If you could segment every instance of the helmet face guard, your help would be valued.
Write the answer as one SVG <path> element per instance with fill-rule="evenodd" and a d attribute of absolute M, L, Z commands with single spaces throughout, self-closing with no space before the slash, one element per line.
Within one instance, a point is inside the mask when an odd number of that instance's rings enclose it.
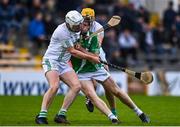
<path fill-rule="evenodd" d="M 83 16 L 84 20 L 92 23 L 95 19 L 95 17 L 90 16 L 86 15 L 88 16 Z"/>
<path fill-rule="evenodd" d="M 81 29 L 81 23 L 78 25 L 72 25 L 70 26 L 70 30 L 73 32 L 79 32 Z"/>

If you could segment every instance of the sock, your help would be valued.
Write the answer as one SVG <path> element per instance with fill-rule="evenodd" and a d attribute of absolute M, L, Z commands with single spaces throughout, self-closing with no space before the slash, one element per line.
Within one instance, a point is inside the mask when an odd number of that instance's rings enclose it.
<path fill-rule="evenodd" d="M 117 116 L 117 113 L 115 108 L 111 108 L 111 112 L 116 116 Z"/>
<path fill-rule="evenodd" d="M 60 112 L 59 110 L 58 115 L 61 115 L 66 116 L 67 110 L 65 109 L 60 109 Z"/>
<path fill-rule="evenodd" d="M 143 113 L 138 107 L 136 107 L 133 109 L 135 113 L 139 116 Z"/>
<path fill-rule="evenodd" d="M 40 118 L 41 117 L 47 117 L 47 110 L 41 110 L 38 117 Z"/>
<path fill-rule="evenodd" d="M 108 116 L 108 117 L 110 120 L 115 119 L 117 119 L 117 117 L 112 113 L 111 112 Z"/>

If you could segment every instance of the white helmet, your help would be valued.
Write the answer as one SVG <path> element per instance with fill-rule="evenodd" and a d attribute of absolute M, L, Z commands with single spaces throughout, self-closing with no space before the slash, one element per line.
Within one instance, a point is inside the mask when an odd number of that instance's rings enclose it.
<path fill-rule="evenodd" d="M 78 11 L 74 10 L 71 11 L 70 11 L 66 14 L 65 18 L 65 21 L 68 25 L 69 23 L 70 30 L 77 32 L 79 32 L 75 30 L 74 31 L 73 26 L 79 26 L 83 21 L 84 20 L 82 16 Z"/>

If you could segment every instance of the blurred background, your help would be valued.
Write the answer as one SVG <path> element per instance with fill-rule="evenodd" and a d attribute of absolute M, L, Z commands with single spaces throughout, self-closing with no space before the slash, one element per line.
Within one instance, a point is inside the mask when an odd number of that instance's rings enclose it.
<path fill-rule="evenodd" d="M 144 85 L 137 80 L 130 77 L 123 73 L 116 70 L 110 69 L 114 78 L 118 83 L 119 86 L 129 93 L 138 93 L 148 95 L 171 95 L 180 96 L 180 14 L 180 0 L 64 0 L 66 1 L 58 0 L 1 0 L 0 3 L 0 95 L 42 95 L 47 90 L 48 85 L 42 71 L 41 64 L 41 59 L 47 48 L 52 33 L 58 25 L 64 22 L 64 17 L 67 12 L 71 10 L 77 10 L 81 12 L 82 8 L 89 7 L 95 9 L 96 19 L 102 26 L 114 15 L 118 15 L 122 17 L 121 23 L 117 26 L 106 31 L 102 46 L 106 54 L 107 61 L 113 64 L 132 69 L 136 71 L 152 71 L 154 78 L 153 83 L 148 86 Z M 59 94 L 65 94 L 68 89 L 65 85 L 60 85 Z M 105 93 L 100 85 L 96 91 L 101 95 Z"/>

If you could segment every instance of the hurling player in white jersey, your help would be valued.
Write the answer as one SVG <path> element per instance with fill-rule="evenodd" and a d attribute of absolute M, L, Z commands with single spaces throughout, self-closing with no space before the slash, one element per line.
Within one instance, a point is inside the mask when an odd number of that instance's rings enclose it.
<path fill-rule="evenodd" d="M 95 63 L 100 63 L 99 58 L 94 56 L 89 55 L 77 50 L 74 48 L 74 44 L 76 43 L 80 36 L 81 23 L 83 22 L 83 18 L 81 14 L 74 10 L 69 12 L 68 12 L 65 17 L 65 23 L 60 24 L 55 30 L 51 38 L 50 43 L 46 52 L 43 58 L 43 60 L 42 64 L 45 74 L 45 76 L 50 86 L 46 93 L 44 95 L 41 107 L 41 111 L 40 112 L 36 117 L 35 122 L 38 124 L 48 124 L 47 117 L 47 113 L 48 109 L 52 102 L 56 94 L 59 87 L 59 84 L 60 80 L 67 84 L 69 86 L 69 90 L 64 99 L 64 101 L 60 110 L 56 116 L 55 115 L 54 121 L 57 123 L 69 123 L 66 118 L 66 113 L 69 107 L 72 103 L 79 92 L 81 88 L 81 86 L 77 76 L 73 69 L 69 66 L 68 62 L 71 56 L 77 57 L 82 59 L 86 59 Z"/>
<path fill-rule="evenodd" d="M 88 17 L 91 18 L 92 21 L 90 22 L 92 22 L 90 27 L 90 31 L 92 32 L 96 32 L 98 30 L 103 27 L 101 24 L 96 21 L 95 20 L 95 13 L 93 9 L 89 8 L 85 8 L 81 11 L 81 15 L 84 17 L 90 16 Z M 116 106 L 114 94 L 113 96 L 109 91 L 105 89 L 105 91 L 106 99 L 107 99 L 112 112 L 115 115 L 117 115 L 116 110 Z M 100 55 L 101 60 L 106 61 L 105 54 L 105 53 L 102 48 L 101 46 L 103 41 L 104 35 L 104 31 L 100 32 L 98 35 L 98 39 L 100 47 L 100 52 L 99 57 Z M 88 110 L 88 111 L 93 112 L 94 108 L 94 107 L 90 99 L 88 97 L 86 100 L 86 106 Z M 93 83 L 94 82 L 95 89 L 96 87 L 97 82 L 94 79 Z M 107 65 L 104 65 L 105 69 L 108 70 L 109 70 Z"/>

